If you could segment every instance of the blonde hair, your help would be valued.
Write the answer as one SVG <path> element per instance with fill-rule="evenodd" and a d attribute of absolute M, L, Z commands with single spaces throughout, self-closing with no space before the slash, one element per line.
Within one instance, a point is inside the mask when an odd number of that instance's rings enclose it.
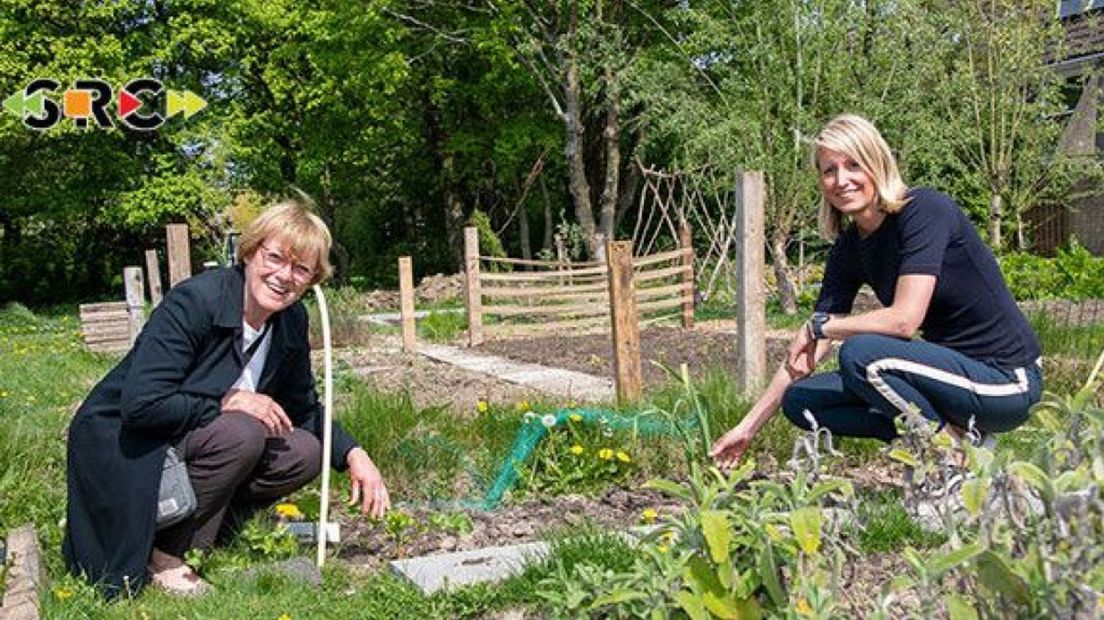
<path fill-rule="evenodd" d="M 241 236 L 236 254 L 237 263 L 243 263 L 246 257 L 251 257 L 257 249 L 266 239 L 280 237 L 286 239 L 291 246 L 292 259 L 307 262 L 313 257 L 315 261 L 314 275 L 310 284 L 316 284 L 324 281 L 332 275 L 332 266 L 329 260 L 329 256 L 332 243 L 332 236 L 325 223 L 311 211 L 310 205 L 304 200 L 296 199 L 287 199 L 269 206 L 255 219 L 251 222 Z"/>
<path fill-rule="evenodd" d="M 845 114 L 836 117 L 826 124 L 813 142 L 811 153 L 811 164 L 820 173 L 816 153 L 822 148 L 842 153 L 855 160 L 872 179 L 880 209 L 887 213 L 897 213 L 908 201 L 906 194 L 907 188 L 902 179 L 895 159 L 888 145 L 876 127 L 869 120 L 857 115 Z M 842 214 L 831 206 L 826 197 L 822 194 L 818 212 L 818 226 L 821 236 L 827 240 L 834 241 L 840 233 Z"/>

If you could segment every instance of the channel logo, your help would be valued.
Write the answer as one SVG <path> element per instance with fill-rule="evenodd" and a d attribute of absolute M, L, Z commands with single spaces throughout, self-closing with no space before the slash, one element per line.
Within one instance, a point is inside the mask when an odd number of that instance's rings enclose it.
<path fill-rule="evenodd" d="M 166 89 L 160 81 L 153 78 L 144 77 L 131 80 L 115 92 L 106 80 L 93 78 L 74 80 L 73 87 L 64 91 L 59 99 L 56 94 L 61 87 L 60 82 L 49 78 L 39 78 L 32 81 L 23 89 L 4 100 L 3 108 L 20 119 L 26 127 L 39 131 L 49 130 L 65 119 L 70 119 L 77 127 L 84 128 L 91 123 L 104 130 L 114 129 L 116 121 L 124 127 L 137 131 L 150 131 L 158 129 L 169 119 L 181 114 L 187 120 L 207 107 L 206 100 L 191 92 Z"/>

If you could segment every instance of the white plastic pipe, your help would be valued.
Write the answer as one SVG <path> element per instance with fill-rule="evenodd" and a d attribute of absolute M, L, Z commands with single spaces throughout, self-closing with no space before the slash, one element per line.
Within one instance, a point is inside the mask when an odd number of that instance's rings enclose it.
<path fill-rule="evenodd" d="M 320 511 L 318 523 L 316 563 L 319 569 L 323 568 L 325 557 L 329 504 L 330 472 L 330 464 L 332 452 L 332 426 L 333 404 L 332 357 L 331 336 L 328 309 L 324 295 L 320 286 L 316 284 L 313 289 L 318 301 L 322 327 L 324 354 L 324 395 L 321 481 L 320 494 Z"/>

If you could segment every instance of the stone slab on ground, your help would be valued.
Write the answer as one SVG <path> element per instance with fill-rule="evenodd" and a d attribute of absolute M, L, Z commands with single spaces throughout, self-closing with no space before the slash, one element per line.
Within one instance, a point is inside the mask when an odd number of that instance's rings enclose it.
<path fill-rule="evenodd" d="M 421 344 L 418 348 L 419 353 L 429 358 L 471 371 L 487 374 L 508 382 L 536 389 L 544 392 L 580 402 L 606 402 L 616 398 L 613 380 L 580 372 L 515 361 L 510 359 L 477 353 L 451 346 Z"/>
<path fill-rule="evenodd" d="M 487 582 L 498 582 L 521 572 L 529 562 L 546 557 L 549 552 L 549 544 L 542 542 L 529 543 L 426 556 L 418 558 L 391 561 L 390 566 L 394 573 L 410 581 L 428 596 L 444 588 L 458 587 Z"/>
<path fill-rule="evenodd" d="M 242 572 L 242 579 L 248 581 L 255 580 L 262 572 L 270 572 L 286 576 L 294 580 L 303 582 L 316 588 L 321 588 L 323 584 L 323 578 L 320 570 L 314 563 L 304 556 L 299 556 L 285 560 L 249 568 Z"/>
<path fill-rule="evenodd" d="M 44 581 L 43 565 L 34 526 L 28 524 L 12 530 L 8 534 L 6 544 L 6 559 L 9 564 L 2 607 L 0 607 L 0 620 L 37 620 L 39 616 L 39 606 L 37 594 Z"/>

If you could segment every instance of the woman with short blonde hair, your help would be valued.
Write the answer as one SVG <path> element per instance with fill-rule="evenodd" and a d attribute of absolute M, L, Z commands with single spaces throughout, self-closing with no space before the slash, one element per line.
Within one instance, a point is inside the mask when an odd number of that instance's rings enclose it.
<path fill-rule="evenodd" d="M 310 286 L 329 278 L 331 235 L 323 222 L 301 201 L 284 201 L 267 208 L 243 233 L 235 267 L 208 270 L 173 287 L 153 313 L 128 355 L 93 389 L 70 424 L 68 439 L 68 507 L 63 552 L 70 570 L 103 587 L 106 596 L 134 595 L 148 582 L 176 594 L 199 595 L 210 588 L 182 559 L 189 550 L 206 550 L 233 537 L 247 517 L 308 483 L 320 472 L 323 417 L 311 368 L 307 313 L 300 299 Z M 331 466 L 349 472 L 353 501 L 377 518 L 387 510 L 391 500 L 380 473 L 365 451 L 335 422 Z M 192 514 L 181 514 L 159 499 L 159 483 L 167 454 L 184 461 L 196 501 Z"/>
<path fill-rule="evenodd" d="M 1040 399 L 1042 385 L 1039 341 L 1010 294 L 995 259 L 961 209 L 949 196 L 930 188 L 906 188 L 889 147 L 871 121 L 855 115 L 841 115 L 829 121 L 813 143 L 812 158 L 821 193 L 819 222 L 822 234 L 833 242 L 813 315 L 792 339 L 787 357 L 764 392 L 742 421 L 716 441 L 710 453 L 721 468 L 733 467 L 754 436 L 779 407 L 794 424 L 807 430 L 814 424 L 837 435 L 894 439 L 897 435 L 894 418 L 912 408 L 960 436 L 968 430 L 980 442 L 986 434 L 1011 430 L 1026 421 L 1030 406 Z M 852 316 L 850 312 L 860 286 L 869 286 L 884 307 Z M 840 341 L 838 371 L 812 374 L 820 361 L 830 353 L 832 340 Z"/>

